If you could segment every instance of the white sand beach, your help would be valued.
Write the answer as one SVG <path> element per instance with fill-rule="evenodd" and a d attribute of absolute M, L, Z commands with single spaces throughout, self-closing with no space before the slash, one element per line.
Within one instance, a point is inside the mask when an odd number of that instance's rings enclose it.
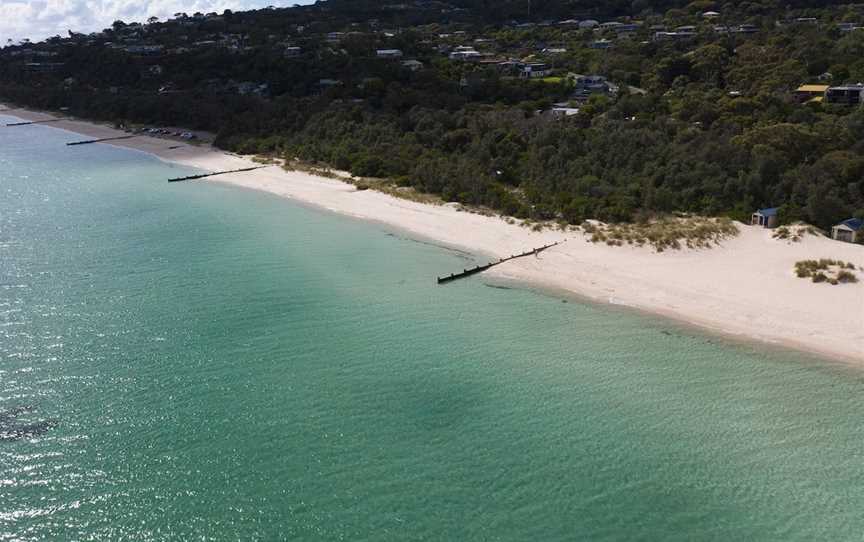
<path fill-rule="evenodd" d="M 520 281 L 541 287 L 559 289 L 600 302 L 632 307 L 737 337 L 782 345 L 853 363 L 864 364 L 864 272 L 858 271 L 860 283 L 831 286 L 796 277 L 793 272 L 795 261 L 824 258 L 840 259 L 864 268 L 864 247 L 808 235 L 799 244 L 773 239 L 769 230 L 741 225 L 741 235 L 709 250 L 685 250 L 656 253 L 651 248 L 619 247 L 588 243 L 582 233 L 550 231 L 534 232 L 496 218 L 461 212 L 450 206 L 433 206 L 396 198 L 371 190 L 358 191 L 353 185 L 300 172 L 287 172 L 278 167 L 221 176 L 194 182 L 220 182 L 268 192 L 355 217 L 382 222 L 438 242 L 498 258 L 557 241 L 567 241 L 535 257 L 517 259 L 491 269 L 486 276 Z M 210 171 L 232 170 L 256 165 L 251 160 L 203 147 L 142 136 L 110 143 L 151 153 L 162 159 Z M 114 129 L 85 122 L 65 120 L 47 125 L 98 138 L 125 135 Z M 0 113 L 30 120 L 47 119 L 52 115 L 11 109 Z"/>

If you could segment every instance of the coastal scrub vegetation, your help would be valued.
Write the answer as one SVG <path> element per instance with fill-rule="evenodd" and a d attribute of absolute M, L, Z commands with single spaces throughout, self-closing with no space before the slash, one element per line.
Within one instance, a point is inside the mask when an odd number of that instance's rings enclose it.
<path fill-rule="evenodd" d="M 858 283 L 855 265 L 849 262 L 845 262 L 840 260 L 826 259 L 818 260 L 805 260 L 796 262 L 795 267 L 795 273 L 798 278 L 809 278 L 815 283 L 828 283 L 834 285 L 842 283 Z"/>
<path fill-rule="evenodd" d="M 669 249 L 676 250 L 686 247 L 690 249 L 699 249 L 710 248 L 729 238 L 737 236 L 740 231 L 730 218 L 711 218 L 688 216 L 668 216 L 630 223 L 606 224 L 589 221 L 584 222 L 580 227 L 591 243 L 604 243 L 610 246 L 652 246 L 658 253 Z"/>
<path fill-rule="evenodd" d="M 772 233 L 772 238 L 786 241 L 794 243 L 798 243 L 807 235 L 814 235 L 812 236 L 825 235 L 813 226 L 807 224 L 800 223 L 777 227 Z"/>
<path fill-rule="evenodd" d="M 838 1 L 650 0 L 631 2 L 549 0 L 529 3 L 515 0 L 459 0 L 392 5 L 370 0 L 331 0 L 297 8 L 187 15 L 143 25 L 118 21 L 104 32 L 9 45 L 0 50 L 0 100 L 95 120 L 184 127 L 216 133 L 215 145 L 239 153 L 263 155 L 324 170 L 342 170 L 364 179 L 361 186 L 485 208 L 532 223 L 551 221 L 577 225 L 591 219 L 609 223 L 636 223 L 640 216 L 685 213 L 747 221 L 754 208 L 779 206 L 781 224 L 804 221 L 824 230 L 850 216 L 864 216 L 864 108 L 801 100 L 794 90 L 803 83 L 839 84 L 864 80 L 864 30 L 845 31 L 864 20 L 864 9 Z M 600 74 L 616 84 L 617 92 L 578 95 L 577 74 Z M 537 80 L 509 69 L 508 59 L 547 63 L 552 74 Z M 452 60 L 447 52 L 466 45 L 479 48 L 482 59 L 502 62 Z M 627 33 L 614 26 L 578 26 L 572 20 L 633 25 Z M 649 238 L 622 227 L 615 242 Z M 576 114 L 555 115 L 554 104 L 571 106 Z M 399 50 L 399 59 L 378 58 L 379 50 Z M 700 245 L 701 240 L 683 236 L 678 243 Z M 657 241 L 657 249 L 675 247 L 671 241 Z"/>

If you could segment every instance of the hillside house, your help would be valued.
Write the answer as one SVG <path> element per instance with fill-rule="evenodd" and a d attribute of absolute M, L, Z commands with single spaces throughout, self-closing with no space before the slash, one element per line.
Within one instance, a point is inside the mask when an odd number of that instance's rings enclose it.
<path fill-rule="evenodd" d="M 857 218 L 850 218 L 832 227 L 831 234 L 832 238 L 839 241 L 854 243 L 861 241 L 864 241 L 864 220 Z"/>
<path fill-rule="evenodd" d="M 133 55 L 146 56 L 153 56 L 161 54 L 164 48 L 162 45 L 130 45 L 123 48 L 128 53 Z"/>
<path fill-rule="evenodd" d="M 587 76 L 583 75 L 570 75 L 574 80 L 574 93 L 573 98 L 578 101 L 586 101 L 593 95 L 616 96 L 620 90 L 619 86 L 607 80 L 604 76 L 596 75 Z"/>
<path fill-rule="evenodd" d="M 659 41 L 682 40 L 694 38 L 697 35 L 693 32 L 665 31 L 659 31 L 654 33 L 653 37 L 653 41 Z"/>
<path fill-rule="evenodd" d="M 549 111 L 549 115 L 556 119 L 561 119 L 572 116 L 578 115 L 579 111 L 579 108 L 570 107 L 566 104 L 555 104 L 553 108 Z"/>
<path fill-rule="evenodd" d="M 551 65 L 543 63 L 528 63 L 521 68 L 520 77 L 528 79 L 549 77 L 552 73 Z"/>
<path fill-rule="evenodd" d="M 764 227 L 765 228 L 775 228 L 778 224 L 778 214 L 779 208 L 775 207 L 771 208 L 760 209 L 751 215 L 751 225 Z"/>
<path fill-rule="evenodd" d="M 450 60 L 465 61 L 478 60 L 483 55 L 472 47 L 462 46 L 457 46 L 449 55 Z"/>
<path fill-rule="evenodd" d="M 412 71 L 418 71 L 424 68 L 423 62 L 413 59 L 408 59 L 410 60 L 405 60 L 401 62 L 402 66 Z"/>
<path fill-rule="evenodd" d="M 822 102 L 829 85 L 819 84 L 807 84 L 799 86 L 795 91 L 796 100 L 800 103 L 811 102 Z"/>
<path fill-rule="evenodd" d="M 837 24 L 838 30 L 843 33 L 847 33 L 864 28 L 860 23 L 843 22 Z"/>
<path fill-rule="evenodd" d="M 24 65 L 25 71 L 33 73 L 45 73 L 54 72 L 60 69 L 66 65 L 64 63 L 50 62 L 29 62 Z"/>
<path fill-rule="evenodd" d="M 386 59 L 397 59 L 402 58 L 403 54 L 402 50 L 396 49 L 381 49 L 376 51 L 377 58 Z"/>
<path fill-rule="evenodd" d="M 854 106 L 862 104 L 862 93 L 864 93 L 864 84 L 859 83 L 854 85 L 846 85 L 830 87 L 826 90 L 824 101 L 828 103 Z"/>

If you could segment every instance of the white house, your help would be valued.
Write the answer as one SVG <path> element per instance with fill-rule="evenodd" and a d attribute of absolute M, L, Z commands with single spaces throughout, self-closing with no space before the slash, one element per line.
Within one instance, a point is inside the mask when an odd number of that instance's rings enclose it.
<path fill-rule="evenodd" d="M 376 56 L 379 58 L 391 59 L 400 58 L 403 56 L 403 52 L 398 49 L 381 49 L 376 51 Z"/>
<path fill-rule="evenodd" d="M 856 218 L 850 218 L 832 227 L 832 238 L 839 241 L 854 243 L 864 239 L 864 220 Z"/>
<path fill-rule="evenodd" d="M 520 73 L 520 77 L 525 78 L 540 78 L 549 77 L 552 72 L 551 68 L 548 64 L 542 63 L 530 63 L 525 65 Z"/>
<path fill-rule="evenodd" d="M 565 105 L 561 106 L 557 105 L 550 110 L 550 116 L 556 119 L 560 119 L 576 115 L 579 113 L 579 108 L 570 107 Z"/>
<path fill-rule="evenodd" d="M 406 60 L 400 62 L 402 66 L 412 71 L 418 71 L 424 68 L 424 63 L 414 59 Z"/>
<path fill-rule="evenodd" d="M 481 58 L 482 54 L 474 49 L 473 47 L 459 46 L 454 49 L 449 55 L 450 60 L 457 60 L 464 61 L 475 60 Z"/>

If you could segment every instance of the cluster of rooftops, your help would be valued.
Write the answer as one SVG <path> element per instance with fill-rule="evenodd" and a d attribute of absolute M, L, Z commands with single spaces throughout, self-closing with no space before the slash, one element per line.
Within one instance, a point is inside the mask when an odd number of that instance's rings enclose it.
<path fill-rule="evenodd" d="M 834 86 L 823 84 L 808 84 L 802 85 L 796 89 L 795 94 L 800 102 L 825 103 L 845 105 L 859 105 L 864 102 L 864 84 L 860 83 L 849 83 L 842 85 Z"/>

